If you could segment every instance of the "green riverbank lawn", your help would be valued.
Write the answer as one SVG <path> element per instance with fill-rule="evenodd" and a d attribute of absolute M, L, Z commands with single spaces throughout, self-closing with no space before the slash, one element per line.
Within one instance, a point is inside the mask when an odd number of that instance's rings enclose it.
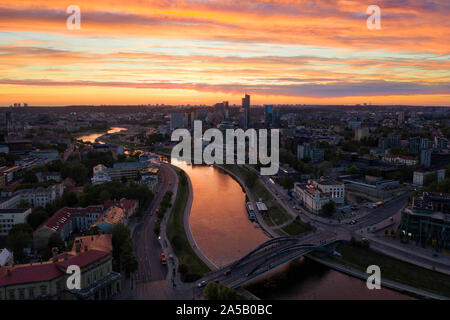
<path fill-rule="evenodd" d="M 293 236 L 297 236 L 303 233 L 306 233 L 312 230 L 313 229 L 310 225 L 302 223 L 296 219 L 293 222 L 282 228 L 281 229 L 289 235 Z"/>
<path fill-rule="evenodd" d="M 390 280 L 413 287 L 441 295 L 450 297 L 450 276 L 434 271 L 430 270 L 380 254 L 369 249 L 359 248 L 346 243 L 342 243 L 337 247 L 337 251 L 342 254 L 342 257 L 330 257 L 330 259 L 336 262 L 349 267 L 366 272 L 367 267 L 371 265 L 378 265 L 381 270 L 381 277 Z"/>
<path fill-rule="evenodd" d="M 166 232 L 173 249 L 179 261 L 179 266 L 183 265 L 180 271 L 185 280 L 193 279 L 193 281 L 208 273 L 210 270 L 206 264 L 195 254 L 189 243 L 184 226 L 184 213 L 189 197 L 189 186 L 184 172 L 180 171 L 179 176 L 179 182 L 177 196 L 170 216 L 167 223 Z"/>

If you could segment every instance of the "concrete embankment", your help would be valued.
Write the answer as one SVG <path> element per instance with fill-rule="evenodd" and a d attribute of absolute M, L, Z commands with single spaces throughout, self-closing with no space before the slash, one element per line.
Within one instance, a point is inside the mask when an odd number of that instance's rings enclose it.
<path fill-rule="evenodd" d="M 450 298 L 439 295 L 422 290 L 418 289 L 389 280 L 385 280 L 381 279 L 381 286 L 395 290 L 404 293 L 421 297 L 422 298 L 440 300 L 450 300 Z M 338 264 L 327 259 L 316 256 L 310 253 L 307 257 L 330 268 L 335 270 L 349 275 L 360 279 L 366 281 L 369 276 L 369 274 L 360 271 L 349 267 Z"/>

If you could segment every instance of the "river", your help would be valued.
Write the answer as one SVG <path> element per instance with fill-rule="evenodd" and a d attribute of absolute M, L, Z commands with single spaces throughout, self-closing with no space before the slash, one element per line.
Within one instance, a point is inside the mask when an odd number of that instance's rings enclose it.
<path fill-rule="evenodd" d="M 245 207 L 245 194 L 238 183 L 227 174 L 212 166 L 191 166 L 184 163 L 172 160 L 173 164 L 184 170 L 191 180 L 194 194 L 190 217 L 190 228 L 198 247 L 214 263 L 220 267 L 224 266 L 243 256 L 258 245 L 268 240 L 268 238 L 261 229 L 255 227 L 248 219 Z M 412 299 L 400 293 L 383 288 L 379 290 L 368 290 L 365 282 L 338 272 L 308 259 L 301 259 L 286 266 L 282 267 L 255 281 L 247 287 L 254 293 L 265 299 L 288 299 L 293 300 L 308 299 Z"/>
<path fill-rule="evenodd" d="M 96 140 L 98 138 L 106 134 L 111 134 L 119 132 L 124 130 L 128 130 L 126 128 L 116 127 L 112 127 L 111 129 L 106 132 L 98 133 L 92 133 L 78 137 L 77 139 L 82 141 L 84 142 L 97 143 Z M 102 142 L 98 142 L 99 144 L 103 144 Z"/>

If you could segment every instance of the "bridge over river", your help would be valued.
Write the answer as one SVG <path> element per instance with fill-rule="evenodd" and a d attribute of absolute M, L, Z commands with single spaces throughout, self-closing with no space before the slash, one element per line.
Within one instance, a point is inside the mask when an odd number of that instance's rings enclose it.
<path fill-rule="evenodd" d="M 191 286 L 198 286 L 199 282 L 205 285 L 209 282 L 214 281 L 236 289 L 256 278 L 276 268 L 301 257 L 314 251 L 319 251 L 327 254 L 340 255 L 335 250 L 335 245 L 341 239 L 318 240 L 317 235 L 310 237 L 280 237 L 271 239 L 260 245 L 238 260 L 227 266 L 207 275 Z"/>

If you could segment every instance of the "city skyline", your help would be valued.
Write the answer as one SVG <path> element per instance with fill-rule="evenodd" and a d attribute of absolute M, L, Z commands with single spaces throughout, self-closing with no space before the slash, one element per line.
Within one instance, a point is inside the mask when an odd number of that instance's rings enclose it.
<path fill-rule="evenodd" d="M 366 25 L 368 3 L 361 1 L 209 1 L 129 1 L 125 4 L 113 0 L 68 2 L 64 1 L 26 1 L 21 2 L 3 1 L 0 5 L 0 53 L 2 57 L 0 83 L 0 105 L 7 106 L 19 102 L 42 106 L 86 105 L 189 104 L 214 104 L 222 100 L 239 105 L 245 92 L 252 96 L 252 104 L 318 104 L 429 105 L 450 106 L 449 63 L 449 22 L 443 18 L 450 12 L 450 5 L 444 1 L 395 3 L 391 1 L 377 1 L 381 10 L 381 30 L 369 30 Z M 81 30 L 69 30 L 66 26 L 68 7 L 74 4 L 81 8 Z"/>

